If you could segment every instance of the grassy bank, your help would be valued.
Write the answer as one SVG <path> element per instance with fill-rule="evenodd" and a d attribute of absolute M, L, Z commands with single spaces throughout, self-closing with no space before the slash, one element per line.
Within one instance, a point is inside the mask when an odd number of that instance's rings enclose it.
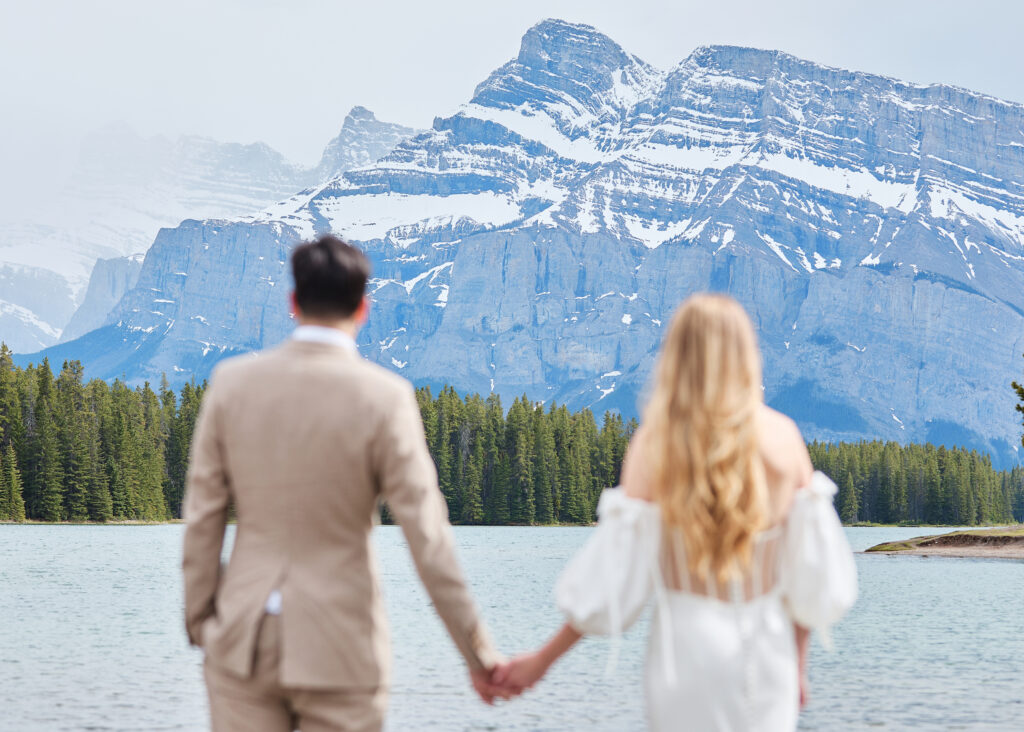
<path fill-rule="evenodd" d="M 974 556 L 986 556 L 1012 558 L 1024 558 L 1024 525 L 987 529 L 971 529 L 954 531 L 945 534 L 917 537 L 900 541 L 882 543 L 866 550 L 867 552 L 884 553 L 908 553 L 921 555 Z"/>

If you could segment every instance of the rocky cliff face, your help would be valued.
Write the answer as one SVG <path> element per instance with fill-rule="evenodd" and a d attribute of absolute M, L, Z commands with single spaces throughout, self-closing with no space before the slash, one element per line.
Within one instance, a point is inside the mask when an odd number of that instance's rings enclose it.
<path fill-rule="evenodd" d="M 133 256 L 98 260 L 93 269 L 83 301 L 61 333 L 62 340 L 72 340 L 102 326 L 112 308 L 117 305 L 123 296 L 135 287 L 141 270 L 143 255 L 139 254 Z"/>
<path fill-rule="evenodd" d="M 354 170 L 251 216 L 230 221 L 190 221 L 162 233 L 146 258 L 138 285 L 112 312 L 105 327 L 55 352 L 85 358 L 90 374 L 146 379 L 203 377 L 220 356 L 274 344 L 286 335 L 287 251 L 295 241 L 329 229 L 361 243 L 374 261 L 373 315 L 360 340 L 364 354 L 419 383 L 451 383 L 462 391 L 489 391 L 636 415 L 663 330 L 677 304 L 693 291 L 729 292 L 745 304 L 756 323 L 765 355 L 766 399 L 796 417 L 809 438 L 927 440 L 976 446 L 1012 461 L 1019 431 L 1006 386 L 1021 370 L 1024 347 L 1024 107 L 959 89 L 907 84 L 896 80 L 821 66 L 776 52 L 730 47 L 701 48 L 667 73 L 654 69 L 589 27 L 547 20 L 526 33 L 519 56 L 485 79 L 467 104 L 373 165 Z"/>
<path fill-rule="evenodd" d="M 347 115 L 338 136 L 329 142 L 324 151 L 320 162 L 313 171 L 314 179 L 311 184 L 323 183 L 346 171 L 372 164 L 392 151 L 404 140 L 415 135 L 418 131 L 412 128 L 378 120 L 370 110 L 357 105 Z"/>
<path fill-rule="evenodd" d="M 196 136 L 143 138 L 124 126 L 115 126 L 91 135 L 84 143 L 72 181 L 28 221 L 0 228 L 0 279 L 5 285 L 0 295 L 0 337 L 15 351 L 26 352 L 78 336 L 99 323 L 125 291 L 119 291 L 103 312 L 95 312 L 98 303 L 86 300 L 91 276 L 104 280 L 112 273 L 109 263 L 92 272 L 98 261 L 146 252 L 159 230 L 190 218 L 227 217 L 248 214 L 301 189 L 323 183 L 342 172 L 381 158 L 415 130 L 377 120 L 370 111 L 358 106 L 349 113 L 338 136 L 328 144 L 320 164 L 308 168 L 293 163 L 265 144 L 223 143 Z M 79 305 L 87 310 L 75 317 L 74 327 L 66 328 Z"/>

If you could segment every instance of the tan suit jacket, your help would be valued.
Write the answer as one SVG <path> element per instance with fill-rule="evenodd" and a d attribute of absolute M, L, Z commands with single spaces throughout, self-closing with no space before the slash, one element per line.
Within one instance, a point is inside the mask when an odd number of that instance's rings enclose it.
<path fill-rule="evenodd" d="M 215 370 L 198 416 L 192 447 L 184 511 L 186 522 L 183 562 L 187 632 L 191 643 L 205 647 L 208 662 L 244 678 L 251 674 L 257 632 L 269 593 L 278 588 L 282 594 L 280 675 L 282 685 L 297 688 L 374 688 L 388 685 L 390 662 L 389 638 L 370 537 L 381 498 L 403 530 L 422 581 L 456 645 L 471 669 L 491 668 L 498 659 L 469 594 L 456 559 L 453 537 L 411 384 L 338 345 L 291 340 L 275 350 L 225 361 Z M 229 564 L 222 570 L 220 558 L 229 504 L 237 509 L 237 533 Z"/>

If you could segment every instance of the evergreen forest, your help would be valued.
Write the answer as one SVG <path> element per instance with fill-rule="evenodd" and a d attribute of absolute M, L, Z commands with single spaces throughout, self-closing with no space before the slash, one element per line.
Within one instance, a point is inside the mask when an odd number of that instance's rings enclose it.
<path fill-rule="evenodd" d="M 56 374 L 47 361 L 23 368 L 16 366 L 7 347 L 0 347 L 0 521 L 160 521 L 180 517 L 191 438 L 205 385 L 187 384 L 176 392 L 163 383 L 156 391 L 148 384 L 133 388 L 120 381 L 84 380 L 80 362 L 66 362 Z M 416 390 L 427 439 L 453 524 L 587 524 L 593 521 L 601 490 L 617 483 L 625 450 L 638 423 L 608 412 L 599 421 L 589 409 L 573 412 L 563 405 L 543 406 L 520 396 L 506 410 L 497 394 L 461 396 L 447 386 L 435 396 L 428 387 Z M 1024 467 L 999 473 L 987 458 L 973 451 L 923 445 L 862 442 L 809 445 L 813 464 L 834 478 L 839 486 L 836 503 L 844 522 L 913 523 L 972 525 L 1024 521 Z"/>

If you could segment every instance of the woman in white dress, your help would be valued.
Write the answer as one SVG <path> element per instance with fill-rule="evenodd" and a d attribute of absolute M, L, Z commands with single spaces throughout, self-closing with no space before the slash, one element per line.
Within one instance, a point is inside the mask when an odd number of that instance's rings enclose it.
<path fill-rule="evenodd" d="M 605 491 L 598 506 L 599 526 L 568 565 L 558 583 L 555 596 L 567 622 L 539 651 L 518 657 L 496 672 L 495 682 L 516 691 L 531 687 L 584 634 L 619 635 L 655 600 L 644 676 L 648 723 L 653 730 L 779 731 L 796 729 L 799 708 L 807 693 L 806 668 L 809 630 L 819 629 L 827 645 L 827 629 L 852 605 L 857 593 L 852 554 L 832 505 L 835 486 L 825 475 L 813 472 L 806 447 L 794 422 L 763 404 L 760 356 L 750 321 L 739 303 L 720 295 L 696 295 L 676 312 L 660 354 L 654 390 L 623 464 L 622 488 Z"/>

